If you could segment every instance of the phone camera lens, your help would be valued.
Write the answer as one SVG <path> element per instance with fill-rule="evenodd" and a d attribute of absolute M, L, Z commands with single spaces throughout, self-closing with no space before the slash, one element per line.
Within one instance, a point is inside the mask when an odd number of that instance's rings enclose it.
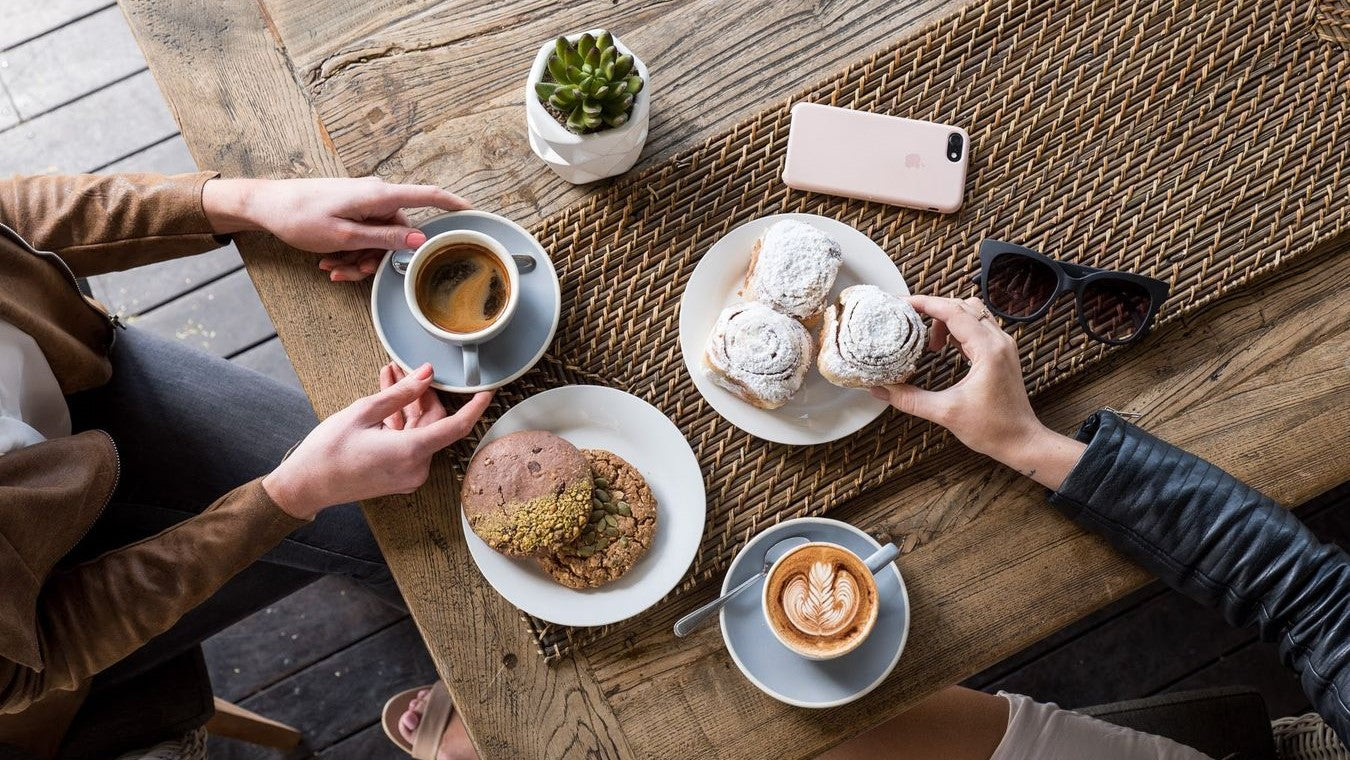
<path fill-rule="evenodd" d="M 950 162 L 959 162 L 963 154 L 964 140 L 960 133 L 954 132 L 949 135 L 947 143 L 947 157 Z"/>

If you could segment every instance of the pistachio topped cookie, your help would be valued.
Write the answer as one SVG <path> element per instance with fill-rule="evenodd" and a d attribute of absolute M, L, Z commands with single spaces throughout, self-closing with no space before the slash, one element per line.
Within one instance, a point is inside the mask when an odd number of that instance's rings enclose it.
<path fill-rule="evenodd" d="M 651 489 L 636 468 L 611 451 L 589 449 L 580 452 L 589 463 L 594 488 L 586 525 L 576 541 L 551 553 L 541 553 L 536 560 L 540 567 L 556 581 L 568 587 L 580 589 L 598 587 L 618 579 L 628 572 L 648 550 L 654 538 L 657 524 L 657 504 Z"/>
<path fill-rule="evenodd" d="M 504 554 L 519 556 L 554 551 L 574 541 L 587 524 L 591 510 L 593 483 L 590 465 L 579 450 L 564 439 L 544 431 L 519 431 L 493 441 L 478 451 L 467 468 L 461 492 L 462 508 L 472 530 L 491 547 Z"/>

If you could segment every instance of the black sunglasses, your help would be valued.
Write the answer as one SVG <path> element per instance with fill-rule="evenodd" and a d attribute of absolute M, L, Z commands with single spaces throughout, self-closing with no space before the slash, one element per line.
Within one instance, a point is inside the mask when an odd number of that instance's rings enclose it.
<path fill-rule="evenodd" d="M 981 269 L 978 279 L 983 299 L 992 312 L 1005 319 L 1017 322 L 1028 322 L 1042 317 L 1061 294 L 1071 291 L 1075 297 L 1079 323 L 1089 336 L 1101 342 L 1114 345 L 1130 344 L 1146 335 L 1156 314 L 1168 295 L 1169 287 L 1166 282 L 1138 274 L 1107 270 L 1055 260 L 1032 249 L 987 238 L 979 246 Z"/>

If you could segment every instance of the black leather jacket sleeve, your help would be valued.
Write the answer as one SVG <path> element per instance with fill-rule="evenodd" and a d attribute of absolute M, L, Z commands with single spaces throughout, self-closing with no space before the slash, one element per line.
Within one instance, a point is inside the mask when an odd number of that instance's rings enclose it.
<path fill-rule="evenodd" d="M 1232 626 L 1257 625 L 1262 639 L 1277 642 L 1283 661 L 1295 671 L 1312 705 L 1343 740 L 1350 740 L 1350 569 L 1350 557 L 1342 549 L 1321 542 L 1290 512 L 1214 465 L 1148 434 L 1108 411 L 1099 411 L 1086 421 L 1076 436 L 1089 446 L 1058 491 L 1050 495 L 1050 502 L 1080 525 L 1104 536 L 1114 547 L 1189 597 L 1219 609 Z"/>

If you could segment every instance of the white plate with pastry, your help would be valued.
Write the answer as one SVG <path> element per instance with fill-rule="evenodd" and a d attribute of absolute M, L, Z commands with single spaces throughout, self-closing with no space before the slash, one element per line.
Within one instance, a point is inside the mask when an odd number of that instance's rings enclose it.
<path fill-rule="evenodd" d="M 877 418 L 888 406 L 862 389 L 878 377 L 898 377 L 913 369 L 913 353 L 923 350 L 922 322 L 908 316 L 908 303 L 884 295 L 907 296 L 911 292 L 894 262 L 874 241 L 845 223 L 812 214 L 779 214 L 741 224 L 718 240 L 701 259 L 685 288 L 680 307 L 680 344 L 686 367 L 701 395 L 728 421 L 758 438 L 791 445 L 817 445 L 852 434 Z M 824 329 L 836 332 L 827 336 L 825 363 L 817 367 Z M 876 286 L 881 295 L 867 289 L 850 292 L 850 297 L 840 301 L 842 291 L 860 285 Z M 820 367 L 836 370 L 830 376 L 850 388 L 834 384 L 821 375 Z M 921 335 L 900 334 L 917 327 Z"/>
<path fill-rule="evenodd" d="M 636 396 L 605 386 L 575 385 L 559 387 L 531 396 L 502 415 L 483 437 L 466 471 L 461 488 L 461 519 L 468 549 L 482 576 L 508 601 L 529 614 L 554 623 L 576 626 L 605 625 L 634 616 L 659 601 L 678 583 L 693 561 L 705 526 L 706 498 L 700 466 L 684 436 L 662 412 Z"/>

